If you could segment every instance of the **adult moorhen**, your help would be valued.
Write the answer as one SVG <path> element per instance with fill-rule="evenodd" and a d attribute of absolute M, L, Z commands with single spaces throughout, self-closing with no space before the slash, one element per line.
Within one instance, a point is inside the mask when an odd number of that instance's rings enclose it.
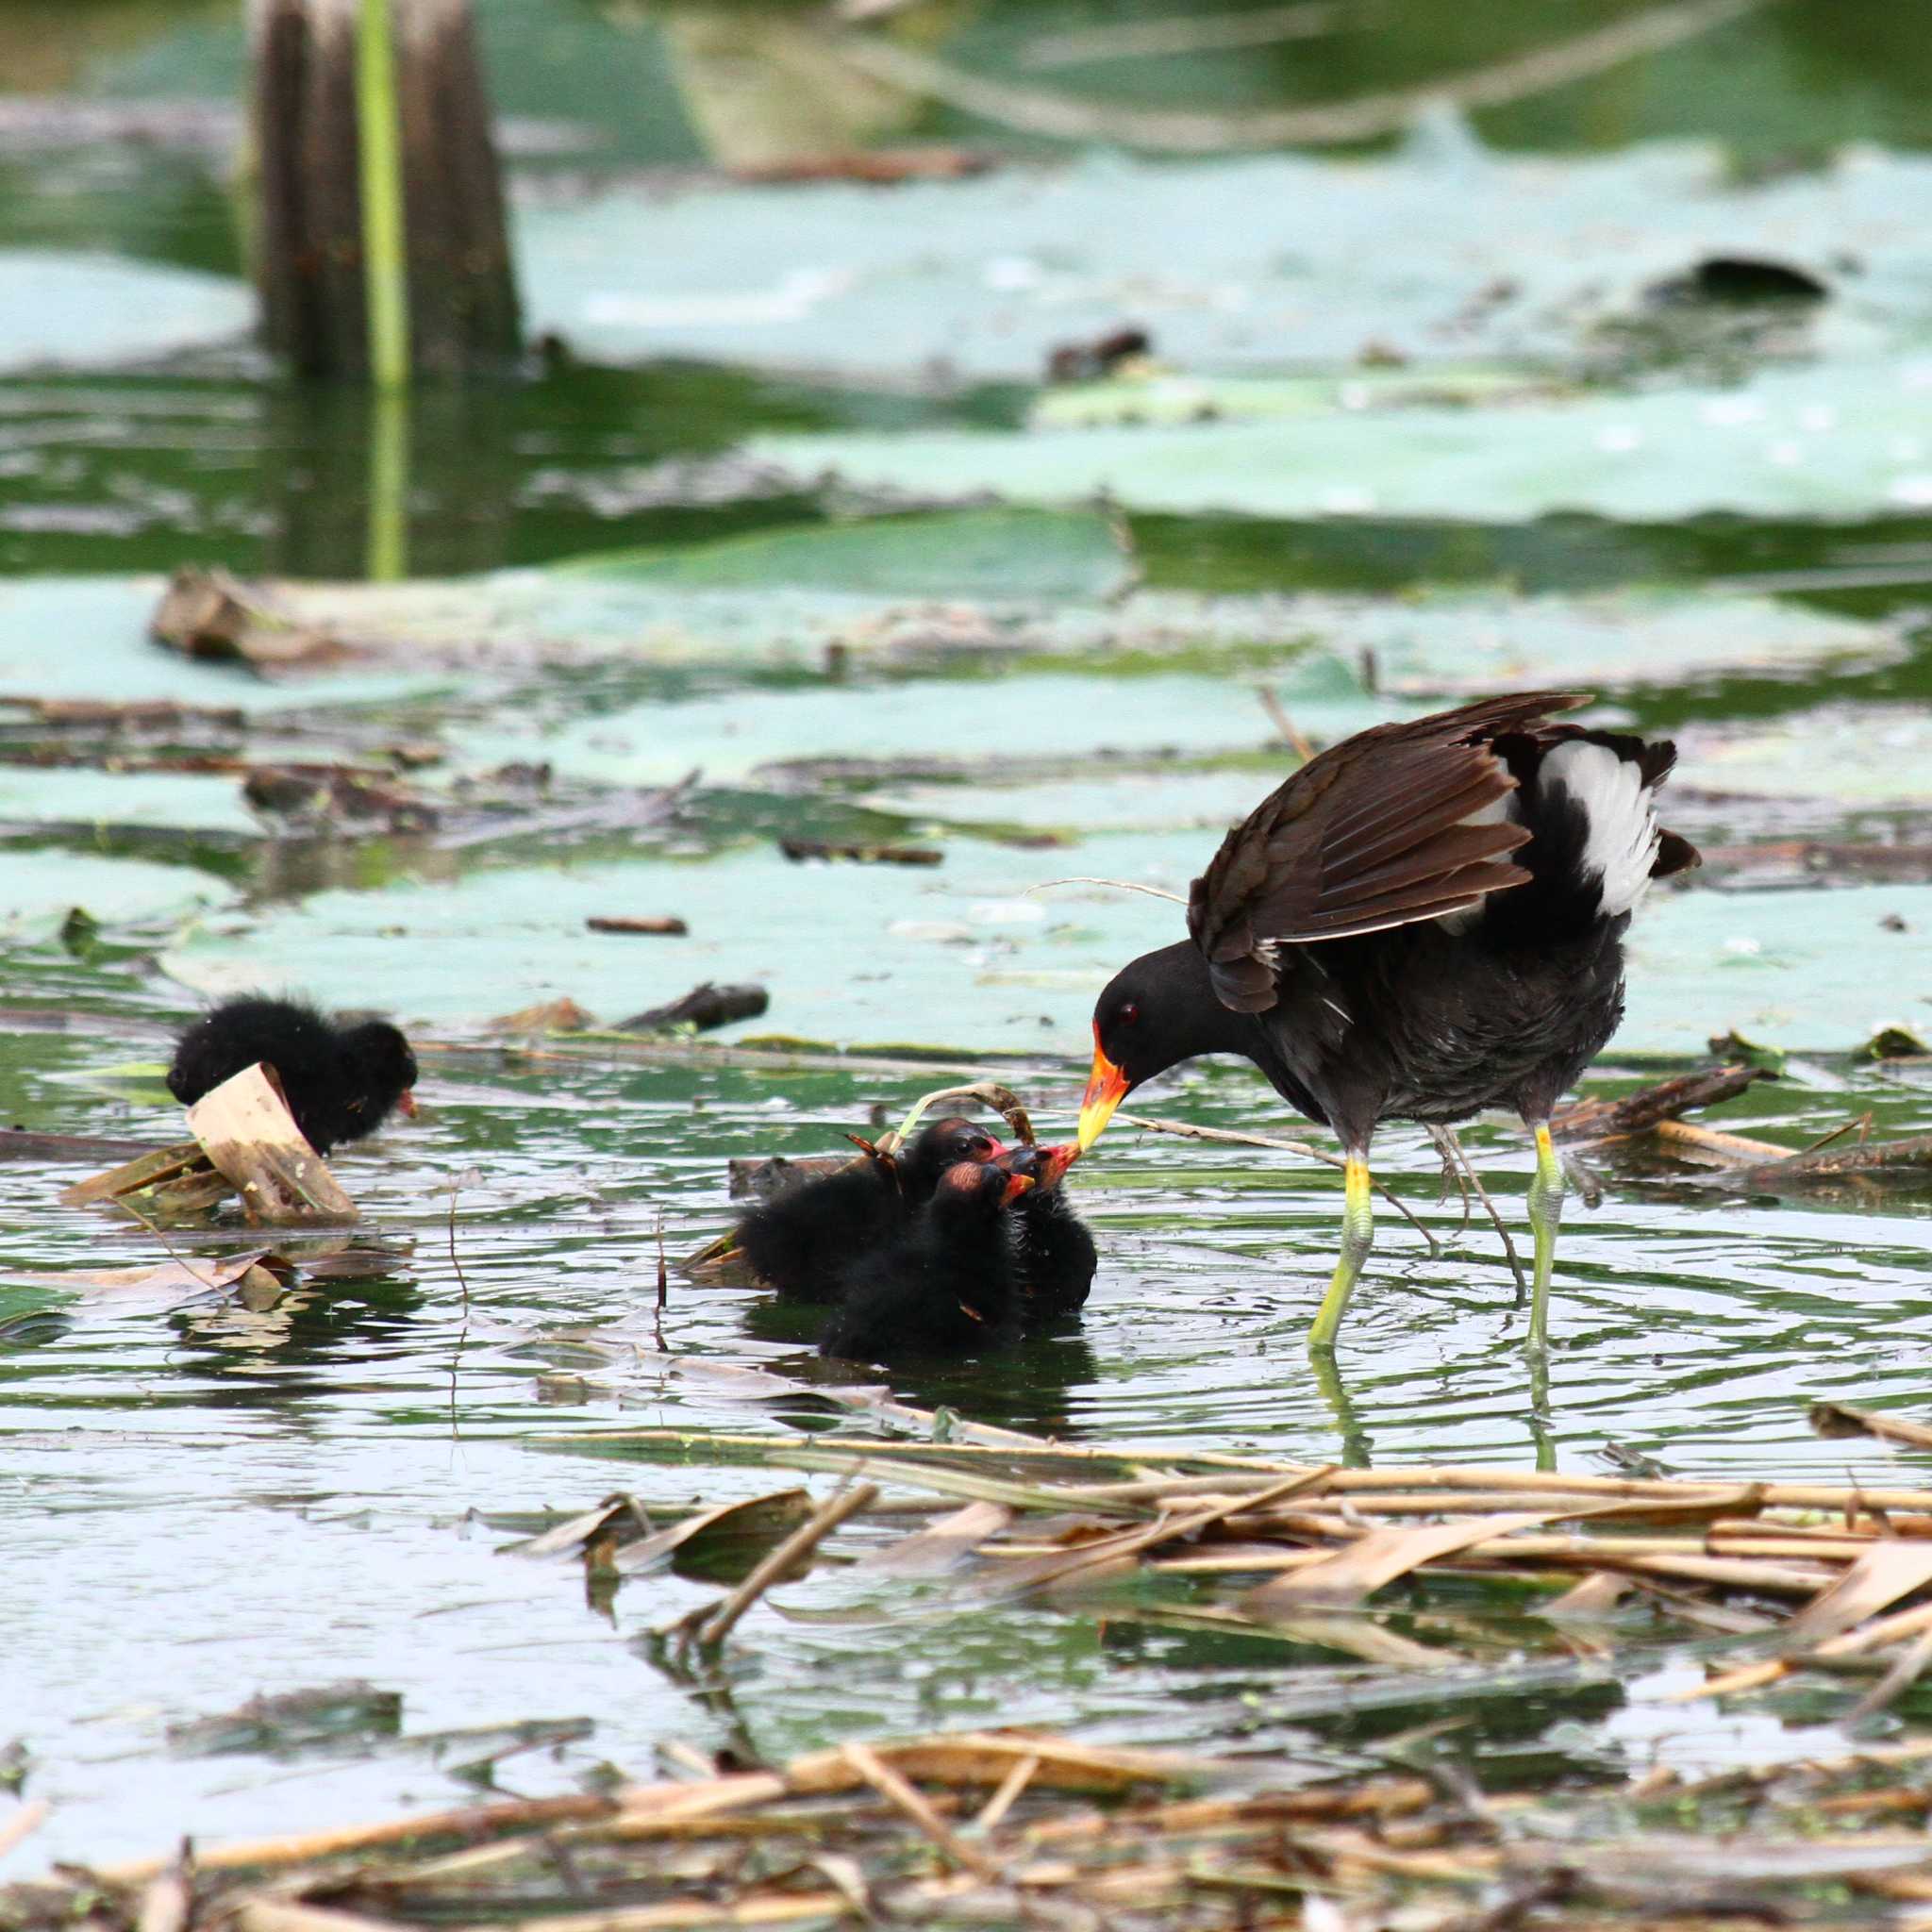
<path fill-rule="evenodd" d="M 998 1349 L 1019 1340 L 1024 1308 L 1015 1249 L 1007 1213 L 1008 1204 L 1034 1185 L 1028 1177 L 993 1165 L 964 1162 L 948 1168 L 910 1227 L 844 1270 L 841 1300 L 821 1341 L 821 1354 L 857 1361 L 888 1361 L 904 1357 L 954 1357 Z"/>
<path fill-rule="evenodd" d="M 1382 1119 L 1453 1124 L 1494 1104 L 1512 1105 L 1534 1133 L 1539 1159 L 1527 1204 L 1536 1240 L 1529 1345 L 1546 1345 L 1548 1291 L 1564 1184 L 1547 1128 L 1553 1104 L 1611 1036 L 1623 1013 L 1624 930 L 1652 880 L 1697 864 L 1696 850 L 1656 822 L 1653 800 L 1676 758 L 1672 742 L 1549 722 L 1549 715 L 1590 702 L 1585 694 L 1533 692 L 1479 701 L 1444 713 L 1363 731 L 1311 758 L 1229 834 L 1188 896 L 1189 940 L 1140 957 L 1102 992 L 1093 1016 L 1095 1053 L 1077 1127 L 1079 1147 L 1091 1146 L 1125 1093 L 1180 1061 L 1211 1052 L 1246 1056 L 1300 1112 L 1337 1130 L 1347 1156 L 1342 1250 L 1308 1338 L 1312 1347 L 1330 1349 L 1373 1237 L 1368 1145 Z"/>
<path fill-rule="evenodd" d="M 1009 1173 L 1027 1176 L 1035 1184 L 1013 1202 L 1011 1216 L 1015 1254 L 1024 1314 L 1029 1324 L 1042 1324 L 1077 1311 L 1088 1298 L 1099 1258 L 1093 1238 L 1072 1206 L 1060 1180 L 1080 1151 L 1074 1142 L 1057 1146 L 1021 1145 L 999 1157 L 998 1164 Z"/>
<path fill-rule="evenodd" d="M 418 1065 L 406 1037 L 391 1024 L 372 1020 L 341 1026 L 304 1001 L 248 995 L 225 1001 L 181 1032 L 167 1077 L 168 1088 L 184 1107 L 192 1105 L 216 1087 L 258 1060 L 275 1068 L 297 1127 L 320 1155 L 375 1132 L 395 1108 L 412 1115 Z"/>
<path fill-rule="evenodd" d="M 889 1156 L 868 1149 L 868 1157 L 814 1180 L 806 1181 L 748 1211 L 739 1223 L 736 1241 L 756 1273 L 784 1298 L 807 1302 L 828 1302 L 840 1297 L 842 1271 L 862 1254 L 906 1230 L 917 1210 L 931 1199 L 941 1174 L 956 1164 L 991 1162 L 1004 1151 L 998 1140 L 963 1116 L 947 1116 L 927 1124 L 899 1154 Z"/>

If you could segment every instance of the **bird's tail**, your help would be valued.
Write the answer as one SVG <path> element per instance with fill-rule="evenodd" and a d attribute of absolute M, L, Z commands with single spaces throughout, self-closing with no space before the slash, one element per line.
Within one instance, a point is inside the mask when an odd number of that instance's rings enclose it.
<path fill-rule="evenodd" d="M 1698 855 L 1689 842 L 1659 825 L 1655 798 L 1676 760 L 1674 742 L 1604 731 L 1560 726 L 1543 734 L 1498 739 L 1494 747 L 1519 781 L 1508 809 L 1531 829 L 1532 839 L 1512 857 L 1533 875 L 1527 884 L 1489 899 L 1485 924 L 1505 940 L 1516 928 L 1545 941 L 1580 933 L 1600 918 L 1623 919 L 1640 905 L 1653 880 L 1698 863 Z"/>

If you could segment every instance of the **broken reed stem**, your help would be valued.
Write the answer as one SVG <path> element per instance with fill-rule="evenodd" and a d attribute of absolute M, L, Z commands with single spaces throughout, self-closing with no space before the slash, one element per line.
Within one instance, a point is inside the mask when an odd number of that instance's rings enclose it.
<path fill-rule="evenodd" d="M 996 1110 L 1024 1144 L 1034 1145 L 1034 1132 L 1026 1109 L 1010 1090 L 997 1082 L 982 1081 L 933 1091 L 919 1097 L 896 1128 L 882 1136 L 876 1145 L 880 1154 L 894 1155 L 905 1145 L 921 1118 L 937 1103 L 955 1099 L 975 1099 Z"/>
<path fill-rule="evenodd" d="M 1041 1760 L 1038 1753 L 1030 1753 L 1016 1763 L 1000 1784 L 974 1822 L 974 1830 L 983 1835 L 991 1834 L 1004 1819 L 1038 1771 Z"/>
<path fill-rule="evenodd" d="M 1759 1508 L 1786 1507 L 1841 1515 L 1889 1511 L 1932 1514 L 1932 1489 L 1624 1477 L 1499 1469 L 1487 1465 L 1422 1465 L 1384 1470 L 1329 1467 L 1150 1443 L 1066 1444 L 1035 1438 L 1014 1443 L 824 1437 L 814 1446 L 792 1445 L 771 1436 L 668 1428 L 564 1436 L 558 1441 L 599 1445 L 658 1445 L 683 1457 L 695 1450 L 736 1451 L 756 1464 L 843 1472 L 892 1461 L 911 1465 L 918 1476 L 967 1474 L 944 1469 L 945 1460 L 1011 1462 L 1017 1456 L 1032 1465 L 1111 1465 L 1140 1469 L 1180 1469 L 1227 1471 L 1263 1486 L 1284 1477 L 1322 1476 L 1321 1491 L 1338 1496 L 1380 1491 L 1475 1492 L 1641 1499 L 1685 1507 L 1714 1503 L 1732 1506 L 1747 1494 Z M 1065 1489 L 1028 1491 L 1065 1500 Z"/>
<path fill-rule="evenodd" d="M 1660 1121 L 1651 1130 L 1657 1139 L 1724 1157 L 1727 1161 L 1756 1163 L 1769 1159 L 1781 1161 L 1791 1158 L 1791 1150 L 1770 1142 L 1705 1127 L 1695 1123 L 1678 1120 Z"/>
<path fill-rule="evenodd" d="M 1854 1725 L 1881 1713 L 1898 1699 L 1932 1664 L 1932 1631 L 1925 1631 L 1896 1659 L 1876 1685 L 1856 1705 L 1843 1721 L 1846 1725 Z"/>
<path fill-rule="evenodd" d="M 1112 1117 L 1124 1124 L 1155 1132 L 1206 1141 L 1278 1149 L 1302 1155 L 1336 1168 L 1346 1168 L 1345 1158 L 1310 1143 L 1289 1137 L 1208 1128 L 1169 1119 L 1144 1116 L 1120 1111 Z M 1374 1182 L 1376 1192 L 1410 1224 L 1425 1242 L 1432 1259 L 1441 1256 L 1441 1244 L 1431 1231 L 1382 1182 Z"/>
<path fill-rule="evenodd" d="M 1000 1876 L 999 1865 L 976 1847 L 964 1842 L 939 1816 L 927 1800 L 902 1775 L 879 1758 L 867 1745 L 853 1740 L 841 1746 L 841 1754 L 868 1785 L 910 1819 L 953 1862 L 989 1880 Z"/>
<path fill-rule="evenodd" d="M 22 1804 L 12 1816 L 0 1824 L 0 1857 L 26 1840 L 45 1822 L 51 1807 L 47 1800 L 36 1799 Z"/>
<path fill-rule="evenodd" d="M 472 1839 L 504 1832 L 594 1821 L 615 1816 L 621 1808 L 618 1799 L 603 1795 L 572 1794 L 465 1807 L 308 1833 L 210 1846 L 197 1840 L 193 1860 L 198 1871 L 286 1867 L 423 1839 Z M 140 1885 L 173 1868 L 178 1854 L 93 1868 L 94 1875 L 115 1885 Z"/>
<path fill-rule="evenodd" d="M 1263 685 L 1257 688 L 1257 695 L 1262 708 L 1281 741 L 1291 748 L 1300 761 L 1306 765 L 1315 755 L 1314 746 L 1295 725 L 1272 687 Z"/>
<path fill-rule="evenodd" d="M 878 1493 L 875 1484 L 861 1481 L 839 1491 L 808 1520 L 762 1559 L 718 1610 L 697 1628 L 697 1641 L 708 1646 L 719 1645 L 764 1592 L 815 1549 L 822 1541 L 850 1516 L 873 1504 Z"/>

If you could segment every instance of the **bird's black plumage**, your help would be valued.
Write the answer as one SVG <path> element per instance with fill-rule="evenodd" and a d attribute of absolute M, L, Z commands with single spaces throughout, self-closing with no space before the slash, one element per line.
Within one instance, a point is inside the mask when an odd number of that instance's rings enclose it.
<path fill-rule="evenodd" d="M 407 1110 L 419 1068 L 406 1037 L 391 1024 L 372 1020 L 339 1025 L 304 1001 L 259 996 L 231 999 L 199 1018 L 180 1034 L 167 1078 L 170 1090 L 182 1105 L 190 1105 L 252 1064 L 262 1062 L 274 1067 L 299 1130 L 320 1154 L 375 1132 L 400 1103 Z"/>
<path fill-rule="evenodd" d="M 1675 761 L 1672 744 L 1552 722 L 1551 715 L 1588 701 L 1577 694 L 1537 692 L 1504 697 L 1361 733 L 1313 758 L 1229 833 L 1189 895 L 1189 939 L 1132 960 L 1105 989 L 1094 1009 L 1095 1058 L 1079 1138 L 1090 1145 L 1124 1094 L 1180 1061 L 1214 1052 L 1247 1057 L 1299 1112 L 1336 1128 L 1359 1174 L 1351 1184 L 1353 1227 L 1316 1339 L 1327 1341 L 1368 1241 L 1367 1148 L 1377 1123 L 1393 1118 L 1446 1125 L 1496 1104 L 1514 1106 L 1539 1135 L 1539 1270 L 1530 1333 L 1538 1341 L 1561 1180 L 1545 1132 L 1553 1103 L 1611 1037 L 1623 1012 L 1623 934 L 1649 881 L 1697 863 L 1693 848 L 1656 823 L 1652 801 Z"/>
<path fill-rule="evenodd" d="M 1023 1305 L 1015 1246 L 1007 1203 L 1029 1185 L 1024 1176 L 1010 1174 L 996 1165 L 962 1163 L 946 1169 L 931 1197 L 907 1229 L 856 1261 L 844 1272 L 841 1296 L 821 1341 L 822 1355 L 860 1361 L 955 1357 L 990 1352 L 1013 1343 L 1022 1332 Z"/>
<path fill-rule="evenodd" d="M 1060 1181 L 1078 1152 L 1071 1143 L 1058 1147 L 1021 1146 L 1000 1157 L 998 1164 L 1010 1173 L 1027 1176 L 1035 1185 L 1012 1202 L 1010 1219 L 1024 1314 L 1029 1324 L 1044 1324 L 1077 1311 L 1087 1301 L 1099 1260 L 1093 1238 L 1074 1210 Z"/>
<path fill-rule="evenodd" d="M 1003 1151 L 998 1141 L 961 1116 L 949 1116 L 929 1124 L 896 1156 L 871 1153 L 831 1174 L 798 1184 L 746 1212 L 738 1225 L 736 1242 L 758 1276 L 785 1298 L 806 1302 L 830 1302 L 840 1296 L 842 1273 L 854 1259 L 906 1230 L 917 1210 L 931 1199 L 941 1174 L 956 1164 L 990 1161 Z"/>

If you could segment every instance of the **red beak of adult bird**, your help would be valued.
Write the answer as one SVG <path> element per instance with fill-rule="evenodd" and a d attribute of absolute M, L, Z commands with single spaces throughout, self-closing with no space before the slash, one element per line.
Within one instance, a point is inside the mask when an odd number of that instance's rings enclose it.
<path fill-rule="evenodd" d="M 1108 1058 L 1099 1043 L 1099 1029 L 1096 1023 L 1094 1053 L 1091 1074 L 1079 1112 L 1074 1156 L 1086 1152 L 1100 1136 L 1128 1090 L 1128 1079 L 1123 1069 Z"/>

